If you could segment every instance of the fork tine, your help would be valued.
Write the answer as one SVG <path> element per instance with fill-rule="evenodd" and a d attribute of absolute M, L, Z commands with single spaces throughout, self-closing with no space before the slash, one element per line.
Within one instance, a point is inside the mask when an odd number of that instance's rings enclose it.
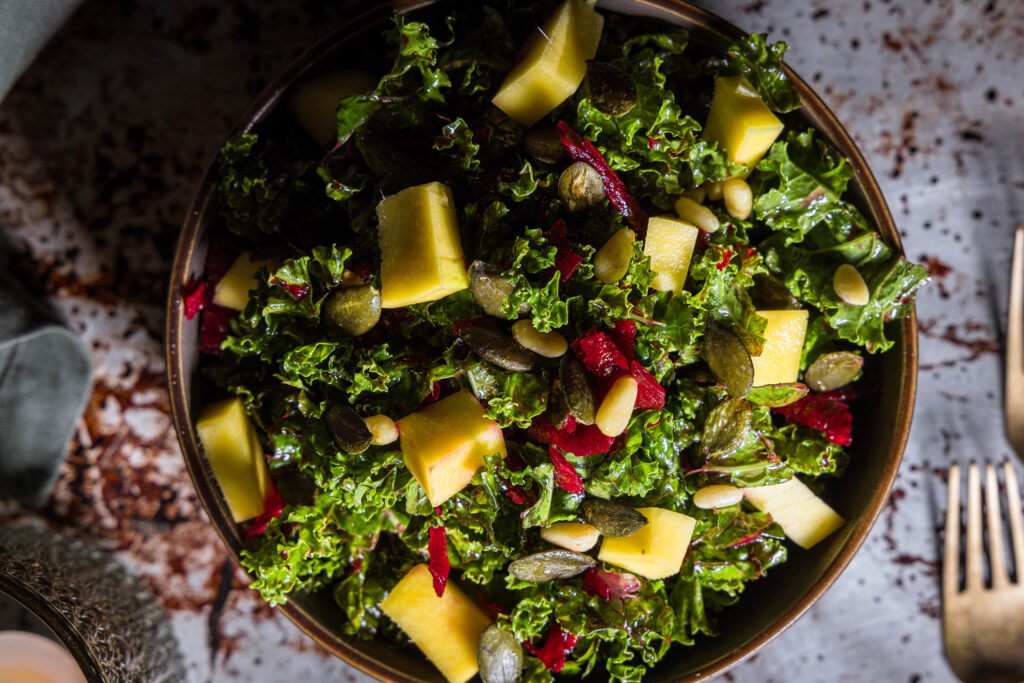
<path fill-rule="evenodd" d="M 1011 463 L 1007 460 L 1004 464 L 1004 472 L 1008 513 L 1013 544 L 1013 550 L 1016 561 L 1016 580 L 1019 585 L 1024 585 L 1024 512 L 1022 512 L 1020 492 L 1017 476 Z"/>
<path fill-rule="evenodd" d="M 990 571 L 993 591 L 1005 587 L 1009 584 L 1005 554 L 998 483 L 995 467 L 987 463 L 986 468 L 985 495 L 985 504 L 987 511 L 987 522 L 989 543 Z"/>
<path fill-rule="evenodd" d="M 959 546 L 960 524 L 960 470 L 958 464 L 954 464 L 949 468 L 948 477 L 948 489 L 947 514 L 945 532 L 945 549 L 943 565 L 943 598 L 947 601 L 958 592 L 959 582 Z"/>
<path fill-rule="evenodd" d="M 1007 432 L 1010 441 L 1019 456 L 1024 458 L 1024 225 L 1019 225 L 1016 231 L 1011 272 L 1011 281 L 1006 333 L 1006 369 L 1004 399 Z"/>
<path fill-rule="evenodd" d="M 968 471 L 968 497 L 967 501 L 968 515 L 966 547 L 966 590 L 981 590 L 984 586 L 983 561 L 982 557 L 983 547 L 981 516 L 981 487 L 978 466 L 974 463 L 970 463 Z"/>

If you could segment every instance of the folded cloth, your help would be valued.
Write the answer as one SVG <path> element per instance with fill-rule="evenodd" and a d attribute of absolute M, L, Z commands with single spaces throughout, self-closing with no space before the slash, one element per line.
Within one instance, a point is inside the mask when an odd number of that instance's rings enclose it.
<path fill-rule="evenodd" d="M 82 0 L 0 0 L 0 100 L 2 100 L 17 79 L 33 60 L 38 53 L 79 4 Z"/>
<path fill-rule="evenodd" d="M 31 505 L 42 504 L 56 480 L 72 434 L 91 390 L 92 367 L 90 355 L 81 339 L 59 321 L 55 315 L 32 301 L 20 287 L 5 274 L 0 276 L 0 497 L 10 497 Z"/>

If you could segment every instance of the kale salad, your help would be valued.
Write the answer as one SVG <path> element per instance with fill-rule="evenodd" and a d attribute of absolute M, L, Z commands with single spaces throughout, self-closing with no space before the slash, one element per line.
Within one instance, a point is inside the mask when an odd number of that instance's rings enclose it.
<path fill-rule="evenodd" d="M 201 445 L 246 543 L 241 560 L 265 600 L 278 605 L 296 590 L 333 596 L 351 636 L 419 648 L 449 681 L 547 681 L 603 669 L 612 681 L 637 681 L 670 650 L 715 634 L 715 612 L 741 599 L 746 585 L 845 524 L 827 502 L 824 482 L 843 473 L 858 400 L 875 392 L 871 357 L 893 346 L 886 323 L 908 315 L 927 273 L 892 250 L 846 195 L 854 171 L 796 111 L 801 103 L 781 64 L 786 45 L 753 34 L 717 54 L 696 45 L 687 30 L 651 20 L 604 14 L 586 1 L 495 2 L 462 4 L 425 22 L 396 14 L 384 30 L 388 51 L 373 62 L 311 74 L 255 132 L 234 137 L 220 150 L 214 223 L 204 279 L 185 288 L 186 316 L 199 315 L 203 375 L 222 400 L 204 408 L 196 426 Z"/>

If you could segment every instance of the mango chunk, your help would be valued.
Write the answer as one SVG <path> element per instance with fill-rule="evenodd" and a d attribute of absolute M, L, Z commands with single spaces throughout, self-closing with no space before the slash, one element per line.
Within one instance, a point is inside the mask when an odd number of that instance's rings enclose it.
<path fill-rule="evenodd" d="M 239 523 L 255 517 L 263 512 L 265 496 L 269 479 L 266 463 L 256 431 L 245 412 L 240 398 L 235 397 L 208 405 L 202 410 L 196 425 L 196 430 L 215 478 L 223 493 L 234 521 Z"/>
<path fill-rule="evenodd" d="M 659 216 L 648 219 L 647 234 L 644 244 L 644 254 L 650 258 L 650 270 L 656 273 L 650 284 L 655 290 L 679 292 L 684 286 L 699 229 L 691 223 L 671 216 Z"/>
<path fill-rule="evenodd" d="M 517 122 L 530 127 L 564 101 L 576 91 L 586 74 L 587 60 L 593 59 L 596 54 L 602 31 L 604 18 L 594 10 L 593 2 L 578 0 L 565 0 L 527 42 L 521 59 L 508 74 L 491 102 Z"/>
<path fill-rule="evenodd" d="M 381 307 L 396 308 L 435 300 L 468 287 L 467 267 L 465 263 L 451 190 L 445 185 L 437 181 L 407 188 L 384 199 L 377 207 L 379 246 L 382 254 L 381 277 Z"/>
<path fill-rule="evenodd" d="M 337 123 L 336 112 L 340 100 L 351 95 L 363 94 L 375 88 L 378 83 L 366 72 L 361 70 L 338 68 L 321 73 L 295 86 L 288 99 L 288 109 L 297 121 L 322 148 L 332 148 L 337 142 Z"/>
<path fill-rule="evenodd" d="M 484 465 L 484 456 L 498 453 L 505 458 L 506 450 L 501 429 L 497 422 L 484 416 L 484 409 L 470 392 L 462 391 L 434 403 L 398 421 L 397 425 L 404 462 L 427 495 L 432 506 L 438 506 L 466 486 L 479 468 Z"/>
<path fill-rule="evenodd" d="M 540 534 L 545 541 L 574 552 L 585 552 L 591 549 L 596 544 L 600 537 L 600 533 L 597 528 L 589 524 L 580 522 L 557 522 L 541 529 Z"/>
<path fill-rule="evenodd" d="M 747 80 L 740 76 L 725 76 L 716 80 L 711 106 L 703 135 L 705 140 L 717 143 L 726 153 L 729 161 L 748 166 L 756 164 L 774 142 L 783 129 L 783 124 L 767 106 Z"/>
<path fill-rule="evenodd" d="M 597 559 L 653 580 L 666 578 L 679 572 L 696 523 L 694 518 L 669 510 L 654 507 L 636 509 L 648 519 L 649 523 L 633 534 L 625 537 L 604 537 Z"/>
<path fill-rule="evenodd" d="M 796 382 L 798 378 L 801 352 L 803 347 L 808 321 L 808 312 L 804 310 L 758 310 L 757 314 L 766 318 L 765 341 L 761 354 L 752 358 L 754 370 L 753 386 Z"/>
<path fill-rule="evenodd" d="M 427 564 L 417 564 L 405 575 L 380 604 L 382 611 L 391 618 L 439 670 L 449 683 L 464 683 L 477 674 L 477 649 L 481 634 L 491 624 L 491 620 L 456 584 L 448 583 L 441 598 L 436 595 Z"/>
<path fill-rule="evenodd" d="M 251 252 L 242 252 L 215 286 L 213 300 L 215 304 L 236 310 L 243 310 L 248 303 L 250 291 L 255 290 L 258 284 L 255 275 L 259 268 L 268 262 L 267 261 L 253 258 Z"/>
<path fill-rule="evenodd" d="M 782 528 L 788 537 L 801 547 L 806 549 L 811 547 L 844 525 L 845 520 L 817 496 L 801 481 L 795 477 L 783 483 L 766 486 L 743 488 L 744 496 L 760 510 L 770 515 Z"/>

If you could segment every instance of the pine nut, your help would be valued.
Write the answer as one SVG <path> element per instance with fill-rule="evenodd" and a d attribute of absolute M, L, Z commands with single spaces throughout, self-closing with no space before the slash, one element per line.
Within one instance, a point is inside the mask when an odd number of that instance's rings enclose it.
<path fill-rule="evenodd" d="M 557 522 L 541 529 L 540 534 L 545 541 L 574 552 L 586 552 L 595 546 L 601 534 L 596 527 L 582 522 Z"/>
<path fill-rule="evenodd" d="M 386 415 L 379 414 L 363 418 L 364 422 L 371 433 L 373 445 L 386 445 L 392 443 L 397 440 L 399 435 L 397 427 L 394 421 Z"/>
<path fill-rule="evenodd" d="M 707 194 L 707 189 L 703 186 L 694 188 L 688 190 L 683 193 L 683 196 L 694 201 L 698 204 L 703 204 Z"/>
<path fill-rule="evenodd" d="M 562 356 L 568 348 L 568 343 L 564 336 L 554 331 L 544 333 L 538 332 L 529 319 L 524 319 L 516 322 L 511 326 L 512 335 L 520 345 L 537 354 L 549 358 L 556 358 Z"/>
<path fill-rule="evenodd" d="M 867 304 L 870 299 L 870 292 L 864 279 L 854 266 L 847 264 L 842 264 L 837 268 L 833 277 L 833 288 L 839 298 L 846 303 L 851 305 L 860 306 Z"/>
<path fill-rule="evenodd" d="M 707 183 L 702 187 L 706 187 L 706 196 L 708 200 L 717 201 L 722 199 L 723 195 L 722 185 L 724 181 L 716 181 Z"/>
<path fill-rule="evenodd" d="M 675 204 L 675 209 L 677 214 L 680 218 L 693 224 L 701 230 L 708 233 L 713 233 L 719 229 L 719 220 L 710 209 L 691 199 L 684 196 L 678 199 Z"/>
<path fill-rule="evenodd" d="M 631 229 L 621 229 L 610 237 L 602 247 L 595 254 L 593 259 L 594 275 L 605 284 L 612 284 L 622 279 L 627 273 L 631 259 L 636 235 Z"/>
<path fill-rule="evenodd" d="M 753 200 L 751 188 L 744 180 L 737 178 L 733 178 L 725 181 L 722 185 L 722 192 L 726 210 L 730 215 L 741 220 L 745 220 L 751 213 Z"/>
<path fill-rule="evenodd" d="M 728 507 L 739 503 L 743 498 L 742 490 L 732 485 L 710 485 L 702 488 L 694 494 L 693 501 L 696 506 L 701 509 L 714 509 Z"/>
<path fill-rule="evenodd" d="M 602 401 L 596 415 L 595 422 L 599 429 L 604 435 L 614 437 L 620 435 L 626 428 L 631 418 L 638 391 L 637 381 L 632 376 L 623 376 L 615 381 Z"/>

